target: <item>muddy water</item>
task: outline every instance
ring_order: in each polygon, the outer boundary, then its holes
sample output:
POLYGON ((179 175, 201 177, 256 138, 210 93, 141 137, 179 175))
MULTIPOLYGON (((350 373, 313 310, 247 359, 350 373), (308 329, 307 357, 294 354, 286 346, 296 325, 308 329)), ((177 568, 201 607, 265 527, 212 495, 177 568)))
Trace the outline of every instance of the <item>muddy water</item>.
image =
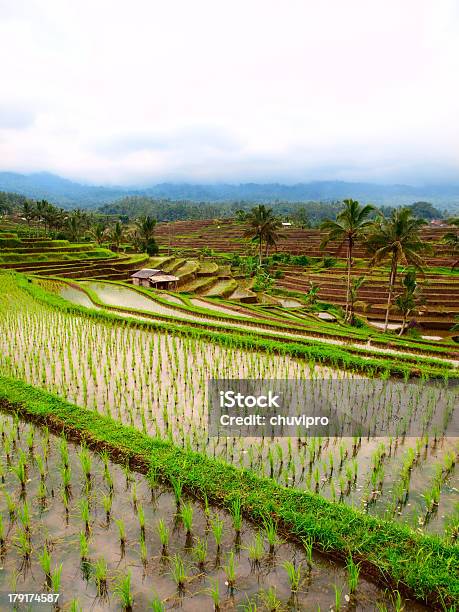
POLYGON ((84 306, 88 308, 98 308, 83 291, 80 290, 68 285, 63 285, 59 293, 63 298, 76 304, 84 306))
MULTIPOLYGON (((209 588, 214 580, 218 581, 222 609, 230 609, 251 599, 260 601, 268 588, 274 587, 278 599, 289 610, 329 610, 335 601, 335 586, 342 591, 343 604, 348 593, 346 568, 315 553, 310 571, 302 548, 280 540, 271 556, 264 540, 262 561, 255 566, 249 559, 248 547, 258 533, 251 524, 243 523, 240 541, 236 540, 230 517, 221 510, 210 508, 207 513, 200 504, 189 499, 193 509, 192 535, 188 539, 177 513, 177 505, 171 491, 162 486, 156 486, 152 492, 145 478, 106 461, 113 485, 111 494, 102 457, 91 452, 91 476, 89 486, 81 468, 80 448, 68 442, 69 465, 71 472, 71 494, 67 513, 63 502, 63 486, 60 473, 62 462, 59 439, 51 434, 47 442, 43 430, 19 421, 17 427, 9 416, 0 415, 0 424, 3 432, 0 463, 6 478, 1 490, 10 495, 19 510, 26 500, 30 510, 30 537, 32 552, 29 561, 25 561, 17 545, 19 532, 23 529, 18 510, 14 519, 9 518, 5 495, 0 496, 0 507, 6 534, 1 560, 0 592, 46 592, 45 576, 38 557, 46 545, 50 553, 52 571, 62 563, 60 594, 65 608, 75 598, 83 610, 110 610, 121 609, 114 589, 118 581, 130 571, 134 610, 145 610, 155 594, 165 603, 166 609, 180 608, 187 611, 213 611, 209 588), (296 597, 292 597, 286 573, 281 564, 287 560, 301 565, 304 570, 300 589, 296 597), (88 537, 89 551, 87 562, 82 564, 79 545, 80 533, 86 531, 80 508, 83 499, 89 502, 90 513, 88 537), (183 593, 178 591, 171 574, 171 558, 178 554, 186 566, 187 581, 183 593), (27 484, 21 499, 20 484, 10 468, 18 462, 21 448, 25 454, 28 463, 27 484), (105 597, 98 596, 93 564, 102 559, 107 563, 107 593, 105 597), (233 592, 228 591, 224 569, 231 551, 236 555, 236 585, 233 592), (207 561, 199 568, 191 550, 197 538, 208 543, 207 561), (223 522, 223 538, 218 551, 210 528, 208 516, 214 521, 217 515, 223 522), (161 518, 170 530, 170 541, 167 551, 163 553, 156 526, 161 518), (38 496, 40 477, 37 457, 41 457, 45 466, 46 497, 40 501, 38 496), (140 550, 141 532, 139 522, 140 507, 145 515, 145 543, 147 552, 143 560, 140 550), (120 545, 116 520, 122 520, 127 531, 124 551, 120 545), (108 519, 102 501, 105 496, 113 501, 108 519), (32 450, 27 440, 31 431, 34 435, 32 450), (8 450, 10 465, 5 456, 8 450)), ((362 577, 350 604, 354 610, 376 610, 377 603, 391 603, 390 595, 362 577)), ((405 610, 424 610, 422 606, 406 601, 405 610)), ((2 603, 2 610, 10 609, 2 603)))
POLYGON ((177 312, 173 309, 168 308, 141 294, 134 290, 118 285, 94 281, 83 281, 81 284, 95 292, 98 296, 105 304, 113 306, 118 306, 122 305, 129 308, 156 312, 160 314, 173 314, 177 312))

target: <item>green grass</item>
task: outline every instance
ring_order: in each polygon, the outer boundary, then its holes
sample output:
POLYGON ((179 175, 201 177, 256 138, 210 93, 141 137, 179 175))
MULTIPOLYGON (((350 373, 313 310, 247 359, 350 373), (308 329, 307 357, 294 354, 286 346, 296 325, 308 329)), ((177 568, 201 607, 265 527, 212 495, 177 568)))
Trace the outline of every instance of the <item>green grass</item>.
POLYGON ((117 255, 108 249, 100 248, 94 248, 86 251, 65 252, 53 251, 48 251, 45 253, 21 253, 11 252, 5 253, 4 250, 0 256, 0 263, 28 263, 32 264, 35 262, 55 262, 81 260, 92 258, 117 258, 117 255))
POLYGON ((184 264, 177 268, 175 270, 174 274, 180 278, 183 278, 190 275, 190 276, 197 272, 200 263, 196 260, 187 260, 184 264))
POLYGON ((406 589, 418 599, 432 605, 442 602, 451 605, 459 599, 459 547, 445 544, 440 538, 419 534, 408 527, 373 517, 341 504, 330 503, 319 495, 280 486, 270 479, 259 477, 249 470, 242 470, 215 459, 179 448, 168 442, 147 435, 16 380, 0 376, 0 405, 4 411, 16 411, 23 417, 48 426, 57 431, 64 430, 70 438, 85 439, 89 447, 101 451, 105 449, 120 461, 129 460, 131 467, 145 473, 152 469, 167 483, 180 481, 185 491, 231 510, 235 500, 239 500, 243 514, 260 525, 268 517, 297 539, 312 539, 316 548, 345 560, 351 555, 355 562, 360 562, 363 574, 369 570, 384 584, 400 590, 406 589))
POLYGON ((212 276, 204 276, 188 282, 185 284, 180 286, 180 292, 185 293, 195 293, 210 288, 217 280, 217 278, 212 276))
POLYGON ((162 269, 161 267, 165 265, 167 263, 172 261, 173 257, 169 256, 165 256, 161 257, 152 257, 148 260, 147 264, 149 264, 145 267, 153 268, 153 269, 157 268, 162 269))
POLYGON ((210 261, 201 261, 199 266, 198 275, 201 274, 214 274, 216 273, 218 269, 218 265, 214 262, 210 261))
POLYGON ((226 279, 219 281, 207 291, 205 293, 206 296, 213 297, 211 296, 220 297, 229 297, 237 288, 237 282, 233 279, 226 279))

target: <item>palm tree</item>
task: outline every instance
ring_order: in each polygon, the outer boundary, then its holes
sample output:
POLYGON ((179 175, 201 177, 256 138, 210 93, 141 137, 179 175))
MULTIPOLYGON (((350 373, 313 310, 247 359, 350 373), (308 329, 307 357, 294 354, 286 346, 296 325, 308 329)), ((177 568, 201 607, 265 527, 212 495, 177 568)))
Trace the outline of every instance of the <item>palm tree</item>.
POLYGON ((259 264, 261 267, 262 261, 263 241, 266 241, 266 256, 270 247, 276 244, 279 238, 277 231, 281 225, 280 220, 274 216, 272 209, 268 209, 262 204, 251 209, 246 216, 246 223, 249 225, 243 235, 259 243, 258 253, 259 257, 259 264))
POLYGON ((66 230, 69 236, 69 239, 73 242, 77 242, 79 239, 83 230, 83 226, 84 222, 82 216, 77 209, 76 211, 72 211, 66 220, 66 230))
POLYGON ((106 226, 102 223, 97 223, 89 232, 91 236, 100 247, 106 239, 106 234, 107 230, 106 226))
POLYGON ((415 270, 409 270, 406 274, 403 280, 403 292, 396 297, 394 301, 398 309, 402 315, 402 325, 399 332, 400 337, 404 333, 407 326, 408 317, 412 314, 416 312, 418 307, 421 303, 420 296, 420 288, 417 282, 415 270))
POLYGON ((115 246, 117 251, 119 250, 119 246, 123 239, 124 235, 124 233, 122 225, 120 221, 117 221, 111 230, 109 236, 111 241, 115 246))
POLYGON ((280 238, 278 231, 279 227, 281 227, 281 223, 279 219, 273 218, 266 223, 264 233, 264 239, 266 244, 265 253, 265 257, 268 257, 269 253, 270 246, 276 247, 277 243, 280 238))
POLYGON ((27 200, 22 204, 22 215, 25 220, 26 220, 28 225, 30 225, 30 221, 34 218, 36 213, 35 208, 32 202, 31 202, 27 200))
POLYGON ((154 233, 156 225, 156 219, 148 215, 139 218, 136 222, 136 228, 132 235, 134 245, 142 251, 152 255, 158 253, 158 247, 154 238, 154 233))
POLYGON ((42 215, 45 223, 45 228, 47 227, 49 232, 53 228, 55 229, 61 226, 64 214, 63 210, 56 207, 49 203, 42 215))
POLYGON ((63 211, 44 199, 36 202, 34 210, 35 210, 35 217, 39 222, 43 222, 45 227, 45 233, 49 233, 51 226, 56 227, 60 224, 63 211))
POLYGON ((339 249, 346 245, 347 271, 347 282, 345 316, 345 321, 349 320, 351 316, 350 302, 351 298, 351 270, 353 263, 353 248, 356 242, 362 239, 372 222, 367 218, 374 209, 372 205, 361 206, 357 200, 347 199, 343 201, 344 206, 337 216, 336 221, 328 219, 321 224, 321 229, 326 231, 327 233, 320 246, 323 250, 330 240, 340 241, 339 249))
POLYGON ((49 205, 48 201, 44 199, 40 201, 36 201, 35 206, 35 218, 39 221, 45 220, 44 219, 44 214, 49 205))
POLYGON ((67 217, 64 217, 65 227, 66 230, 69 235, 70 240, 77 242, 80 240, 82 233, 88 230, 91 224, 92 220, 92 216, 86 212, 80 209, 74 209, 69 213, 67 217))
POLYGON ((136 222, 137 231, 140 237, 147 242, 149 240, 154 237, 154 233, 156 225, 156 219, 155 219, 148 215, 140 217, 136 222))
POLYGON ((350 324, 353 325, 355 322, 355 305, 357 301, 358 296, 358 292, 365 282, 366 280, 366 276, 361 276, 352 280, 349 295, 349 310, 348 319, 350 324))
POLYGON ((386 333, 388 326, 390 309, 397 275, 397 268, 399 264, 406 266, 410 265, 422 272, 424 263, 420 253, 427 251, 427 245, 421 240, 420 231, 427 221, 415 218, 409 208, 400 208, 393 211, 390 218, 378 217, 374 223, 367 238, 366 245, 368 251, 372 256, 370 266, 376 265, 387 259, 390 259, 390 268, 388 294, 384 329, 386 333))

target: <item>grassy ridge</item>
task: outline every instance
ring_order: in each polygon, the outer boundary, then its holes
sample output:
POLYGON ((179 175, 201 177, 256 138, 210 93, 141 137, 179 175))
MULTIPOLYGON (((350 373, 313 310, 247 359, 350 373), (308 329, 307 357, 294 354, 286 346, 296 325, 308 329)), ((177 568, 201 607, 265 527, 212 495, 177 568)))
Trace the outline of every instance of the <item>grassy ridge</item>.
POLYGON ((29 263, 42 262, 59 263, 63 261, 74 261, 83 260, 91 258, 110 259, 116 259, 117 256, 109 250, 104 248, 94 248, 90 250, 65 252, 57 250, 49 250, 45 252, 35 253, 30 253, 8 252, 2 251, 0 258, 0 263, 29 263))
POLYGON ((7 411, 16 410, 24 416, 59 430, 63 429, 73 438, 86 439, 89 445, 96 449, 106 448, 117 460, 129 460, 132 467, 144 472, 151 467, 157 470, 164 480, 180 479, 187 491, 202 499, 206 496, 213 503, 229 508, 235 499, 240 499, 244 515, 258 523, 269 514, 296 538, 311 537, 317 548, 343 558, 350 554, 381 582, 406 591, 431 605, 452 605, 459 600, 459 547, 446 544, 436 537, 419 534, 407 527, 370 516, 342 504, 329 502, 318 495, 280 486, 270 479, 258 477, 250 471, 237 468, 217 459, 181 449, 166 441, 150 437, 136 430, 93 412, 69 403, 51 394, 34 388, 20 381, 0 376, 0 406, 7 411))

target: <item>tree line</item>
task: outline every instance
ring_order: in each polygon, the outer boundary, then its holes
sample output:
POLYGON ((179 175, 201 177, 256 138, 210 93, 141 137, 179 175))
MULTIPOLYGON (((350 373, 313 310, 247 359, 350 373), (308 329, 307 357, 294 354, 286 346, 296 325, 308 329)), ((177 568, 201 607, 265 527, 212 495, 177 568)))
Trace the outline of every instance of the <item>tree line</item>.
POLYGON ((156 219, 148 215, 139 217, 129 228, 122 221, 80 209, 70 211, 57 207, 45 200, 33 201, 25 198, 16 202, 20 207, 17 212, 21 220, 25 221, 30 228, 33 221, 35 227, 42 228, 45 234, 55 239, 67 239, 72 242, 79 242, 85 237, 94 241, 100 246, 107 244, 113 249, 118 251, 122 243, 129 243, 135 250, 153 255, 157 253, 159 249, 154 237, 156 219))
MULTIPOLYGON (((124 220, 136 219, 140 216, 150 215, 160 221, 193 220, 199 220, 219 218, 230 218, 241 219, 254 208, 254 203, 242 200, 225 203, 194 202, 185 200, 177 201, 140 196, 128 196, 113 203, 102 206, 98 210, 101 214, 118 216, 124 220)), ((314 201, 304 202, 289 202, 277 201, 271 205, 277 216, 302 228, 317 227, 327 218, 335 218, 339 212, 342 205, 342 201, 318 202, 314 201)), ((416 202, 411 205, 414 215, 427 219, 443 218, 443 213, 428 202, 416 202)), ((385 206, 378 208, 385 216, 390 215, 395 208, 385 206)))

